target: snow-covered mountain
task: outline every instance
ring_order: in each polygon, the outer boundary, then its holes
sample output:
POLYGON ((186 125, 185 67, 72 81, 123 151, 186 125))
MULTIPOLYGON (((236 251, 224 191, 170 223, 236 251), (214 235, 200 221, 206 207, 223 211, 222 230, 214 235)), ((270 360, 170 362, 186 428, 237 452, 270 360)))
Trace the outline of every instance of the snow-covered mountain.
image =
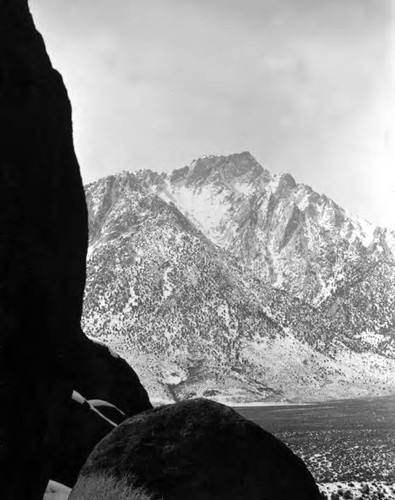
POLYGON ((203 157, 186 167, 165 175, 149 171, 117 174, 87 185, 86 193, 90 217, 90 240, 84 322, 86 333, 111 343, 131 361, 154 399, 175 399, 201 395, 229 401, 256 401, 266 399, 313 399, 392 392, 395 387, 395 235, 349 215, 326 196, 317 194, 308 186, 298 185, 290 175, 277 176, 264 169, 248 152, 224 157, 203 157))

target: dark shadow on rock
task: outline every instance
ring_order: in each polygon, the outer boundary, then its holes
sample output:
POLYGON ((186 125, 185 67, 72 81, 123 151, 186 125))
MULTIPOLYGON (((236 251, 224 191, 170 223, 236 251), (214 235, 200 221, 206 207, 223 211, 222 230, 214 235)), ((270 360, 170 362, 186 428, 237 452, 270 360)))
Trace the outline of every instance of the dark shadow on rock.
POLYGON ((80 344, 80 361, 75 369, 74 378, 74 388, 83 395, 86 399, 101 399, 109 402, 121 409, 126 415, 131 416, 148 409, 152 408, 146 391, 140 382, 138 377, 134 371, 124 359, 111 349, 102 343, 96 342, 84 337, 80 344))
MULTIPOLYGON (((80 351, 81 359, 76 370, 74 382, 75 389, 88 400, 93 400, 95 406, 105 417, 118 424, 127 418, 152 407, 147 394, 134 371, 121 357, 105 346, 85 338, 80 351)), ((71 487, 75 484, 80 470, 86 460, 96 444, 108 433, 114 429, 110 424, 91 411, 87 407, 70 400, 66 418, 61 429, 59 454, 54 463, 51 478, 61 483, 71 487)))
POLYGON ((142 487, 154 498, 168 500, 315 500, 322 498, 312 476, 302 461, 285 445, 272 435, 226 406, 202 399, 167 406, 148 411, 127 420, 114 430, 97 445, 84 466, 70 499, 77 500, 85 498, 87 485, 92 483, 92 478, 111 477, 128 482, 132 499, 132 489, 142 487))
POLYGON ((35 29, 25 0, 0 0, 0 288, 0 492, 3 499, 41 499, 48 479, 52 459, 58 443, 58 427, 63 417, 63 408, 71 396, 72 386, 71 378, 73 353, 81 335, 79 327, 85 279, 85 258, 87 246, 87 212, 79 168, 74 152, 72 138, 71 108, 61 76, 52 68, 41 37, 35 29))
MULTIPOLYGON (((61 443, 60 431, 76 381, 86 388, 100 378, 88 371, 106 365, 105 371, 112 371, 111 365, 101 361, 102 357, 95 347, 90 347, 80 328, 85 277, 85 264, 88 236, 86 203, 78 163, 73 149, 71 107, 61 76, 52 67, 41 36, 35 29, 26 0, 0 0, 0 408, 0 495, 3 500, 41 499, 61 443), (86 365, 81 369, 80 360, 86 360, 86 365)), ((115 398, 121 400, 126 391, 122 382, 122 391, 115 391, 115 398)), ((129 409, 142 407, 139 396, 136 404, 129 401, 129 409)), ((111 383, 115 388, 116 368, 111 383)), ((109 392, 107 383, 102 393, 109 392)))

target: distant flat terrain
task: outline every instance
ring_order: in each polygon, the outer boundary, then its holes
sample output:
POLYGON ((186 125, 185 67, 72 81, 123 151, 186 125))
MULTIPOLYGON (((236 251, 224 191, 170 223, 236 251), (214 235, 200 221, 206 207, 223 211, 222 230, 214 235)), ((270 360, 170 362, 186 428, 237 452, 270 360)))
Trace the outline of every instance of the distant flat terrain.
POLYGON ((351 481, 383 481, 390 484, 395 482, 395 395, 390 397, 354 400, 345 400, 305 405, 284 406, 240 407, 236 408, 242 415, 257 423, 281 439, 303 459, 318 482, 351 481))

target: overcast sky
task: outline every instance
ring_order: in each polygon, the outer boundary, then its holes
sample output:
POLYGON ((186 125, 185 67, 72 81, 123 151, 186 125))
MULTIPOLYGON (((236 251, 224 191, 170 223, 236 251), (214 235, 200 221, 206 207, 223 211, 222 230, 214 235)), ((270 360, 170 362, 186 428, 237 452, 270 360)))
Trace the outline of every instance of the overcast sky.
POLYGON ((227 154, 248 150, 271 172, 290 172, 295 178, 328 195, 351 212, 359 214, 377 224, 395 226, 395 134, 394 77, 395 57, 391 0, 29 0, 36 22, 44 37, 53 62, 63 75, 73 104, 75 144, 85 182, 125 169, 171 170, 185 165, 203 154, 227 154))

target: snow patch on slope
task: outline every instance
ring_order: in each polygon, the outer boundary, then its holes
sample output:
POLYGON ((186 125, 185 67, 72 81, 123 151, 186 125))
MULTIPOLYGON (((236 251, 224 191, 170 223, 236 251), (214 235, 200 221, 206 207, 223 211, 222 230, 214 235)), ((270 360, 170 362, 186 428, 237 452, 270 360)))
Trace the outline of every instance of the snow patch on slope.
POLYGON ((178 186, 174 188, 172 195, 175 200, 180 211, 187 217, 192 217, 193 220, 198 222, 199 228, 208 236, 214 236, 217 228, 220 224, 228 209, 227 204, 225 200, 226 196, 226 192, 218 193, 213 193, 211 186, 206 186, 195 191, 183 186, 178 186))
POLYGON ((173 291, 173 286, 169 279, 169 275, 172 271, 174 269, 170 266, 171 267, 166 268, 163 275, 163 298, 166 299, 172 295, 173 291))

